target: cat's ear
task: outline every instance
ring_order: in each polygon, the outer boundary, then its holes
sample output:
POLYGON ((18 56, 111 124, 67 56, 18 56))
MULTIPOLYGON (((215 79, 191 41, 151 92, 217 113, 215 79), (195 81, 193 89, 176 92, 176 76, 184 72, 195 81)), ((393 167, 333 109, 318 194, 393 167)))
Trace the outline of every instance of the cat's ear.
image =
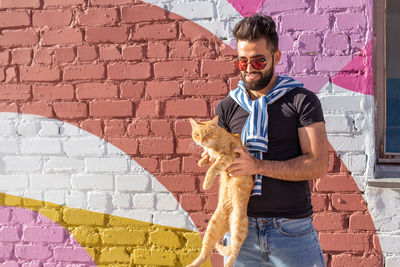
POLYGON ((218 117, 218 115, 216 116, 211 120, 211 124, 217 126, 218 126, 219 115, 218 117))
POLYGON ((195 128, 198 124, 194 119, 190 118, 189 117, 189 121, 191 124, 192 128, 195 128))

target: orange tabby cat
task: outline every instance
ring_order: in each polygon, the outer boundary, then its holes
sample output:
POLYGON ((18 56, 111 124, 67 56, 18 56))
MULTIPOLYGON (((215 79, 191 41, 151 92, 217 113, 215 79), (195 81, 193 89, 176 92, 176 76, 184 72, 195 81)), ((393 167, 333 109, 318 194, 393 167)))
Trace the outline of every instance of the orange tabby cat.
POLYGON ((211 255, 215 246, 221 255, 229 256, 225 266, 233 266, 241 246, 247 235, 248 229, 247 206, 253 185, 253 176, 230 176, 226 171, 236 156, 233 150, 238 147, 244 148, 239 136, 230 133, 218 126, 218 116, 210 121, 201 122, 197 122, 193 119, 189 119, 192 126, 192 137, 196 143, 204 148, 207 153, 198 163, 199 166, 204 166, 210 162, 210 157, 215 159, 211 166, 207 171, 203 185, 204 190, 212 186, 215 177, 219 174, 220 176, 219 199, 217 208, 208 225, 204 237, 200 254, 198 257, 189 267, 201 266, 211 255), (231 245, 225 247, 218 242, 226 232, 231 232, 231 245))

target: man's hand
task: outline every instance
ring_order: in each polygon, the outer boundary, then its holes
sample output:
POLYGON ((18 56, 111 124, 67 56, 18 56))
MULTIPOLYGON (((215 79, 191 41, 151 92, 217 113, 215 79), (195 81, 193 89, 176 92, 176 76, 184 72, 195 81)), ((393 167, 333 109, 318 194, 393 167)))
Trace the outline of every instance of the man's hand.
POLYGON ((259 168, 259 160, 253 157, 248 151, 241 148, 235 148, 234 152, 239 154, 239 158, 234 159, 234 160, 231 165, 227 169, 228 173, 233 176, 242 175, 252 175, 257 174, 257 172, 259 168))

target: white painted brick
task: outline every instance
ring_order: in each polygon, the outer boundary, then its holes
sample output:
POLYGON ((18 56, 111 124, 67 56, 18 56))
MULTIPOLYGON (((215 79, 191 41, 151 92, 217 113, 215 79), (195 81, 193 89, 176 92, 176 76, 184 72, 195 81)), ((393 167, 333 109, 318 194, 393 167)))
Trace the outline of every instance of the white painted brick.
POLYGON ((187 217, 184 215, 180 213, 172 213, 158 212, 154 212, 153 223, 162 225, 171 226, 178 228, 185 228, 186 226, 187 217))
POLYGON ((157 194, 156 197, 156 209, 159 210, 168 210, 173 211, 178 209, 178 203, 174 196, 170 194, 157 194))
POLYGON ((18 154, 18 141, 15 139, 8 139, 4 140, 0 140, 0 154, 18 154))
POLYGON ((5 156, 3 157, 4 167, 5 171, 18 171, 22 172, 25 171, 33 173, 31 172, 36 172, 40 170, 41 170, 42 166, 41 161, 42 161, 41 157, 25 156, 24 157, 18 156, 5 156))
POLYGON ((203 1, 198 1, 194 2, 189 2, 172 5, 171 6, 170 11, 174 13, 179 14, 184 17, 191 20, 196 19, 209 18, 213 18, 214 16, 215 3, 211 2, 203 1))
POLYGON ((196 23, 205 28, 209 31, 215 33, 215 35, 221 39, 226 39, 228 35, 227 36, 227 31, 226 27, 225 22, 221 21, 196 21, 196 23))
POLYGON ((360 112, 361 108, 360 104, 363 97, 361 96, 341 96, 334 95, 330 96, 321 96, 320 99, 323 109, 324 113, 329 114, 342 114, 346 112, 360 112))
POLYGON ((168 193, 169 193, 169 190, 155 178, 153 179, 152 180, 152 189, 154 192, 165 193, 163 192, 168 193))
POLYGON ((65 205, 66 203, 66 199, 65 192, 64 190, 52 191, 54 190, 49 190, 45 192, 45 201, 48 202, 54 203, 60 205, 65 205))
POLYGON ((132 159, 130 157, 130 170, 132 173, 139 174, 146 174, 148 173, 142 166, 132 159))
POLYGON ((41 124, 41 129, 39 133, 40 136, 49 137, 55 136, 59 136, 60 134, 60 125, 53 121, 42 121, 41 124))
POLYGON ((23 196, 25 198, 36 200, 42 201, 44 200, 43 193, 42 191, 35 191, 31 190, 33 191, 24 191, 23 196))
POLYGON ((383 251, 386 253, 399 253, 400 236, 398 235, 393 234, 389 235, 380 234, 379 237, 380 244, 382 248, 382 252, 383 251))
POLYGON ((139 174, 140 175, 120 175, 116 176, 116 187, 117 191, 128 191, 141 192, 145 192, 149 190, 150 180, 148 176, 139 174))
POLYGON ((85 158, 85 162, 86 170, 89 172, 94 172, 99 173, 97 172, 116 173, 123 173, 127 171, 128 169, 128 159, 124 157, 119 158, 115 157, 113 158, 85 158))
POLYGON ((152 193, 148 194, 135 194, 133 197, 133 204, 135 209, 153 209, 154 207, 154 194, 150 194, 152 193))
POLYGON ((21 152, 24 154, 61 154, 62 152, 62 148, 60 140, 56 139, 23 139, 21 143, 21 152))
POLYGON ((85 209, 86 207, 86 194, 85 192, 77 191, 70 191, 66 196, 66 205, 73 208, 78 208, 85 209))
POLYGON ((3 193, 5 189, 6 190, 24 189, 28 188, 29 183, 29 179, 28 175, 0 175, 0 189, 3 193))
POLYGON ((72 179, 72 186, 74 189, 83 190, 113 190, 114 188, 114 180, 113 176, 109 175, 102 175, 98 174, 100 175, 73 175, 71 181, 72 179))
POLYGON ((335 150, 335 151, 340 152, 360 152, 364 151, 365 147, 364 139, 363 136, 359 135, 353 136, 332 135, 328 135, 328 139, 331 144, 335 150))
POLYGON ((77 127, 73 125, 67 123, 63 123, 60 127, 60 133, 62 136, 75 137, 80 135, 80 129, 77 127))
POLYGON ((36 189, 62 189, 71 188, 70 179, 71 178, 67 175, 63 174, 31 174, 30 177, 30 187, 36 189))
POLYGON ((70 156, 95 156, 104 155, 105 151, 105 148, 104 143, 101 139, 97 138, 92 138, 88 139, 84 138, 86 139, 71 139, 63 141, 63 143, 64 151, 70 156))
MULTIPOLYGON (((385 267, 396 267, 400 266, 400 256, 386 256, 385 259, 385 267)), ((399 254, 398 252, 397 254, 399 254)))
POLYGON ((131 209, 131 197, 129 194, 123 193, 116 193, 114 196, 114 202, 115 206, 119 209, 131 209))
POLYGON ((0 121, 0 136, 11 136, 16 135, 16 131, 17 132, 12 122, 13 121, 0 121))
POLYGON ((112 203, 112 199, 110 194, 97 192, 89 192, 88 195, 88 207, 92 209, 99 210, 108 210, 112 208, 113 207, 112 203))
POLYGON ((345 133, 350 131, 349 122, 346 116, 340 115, 335 116, 333 115, 327 115, 326 117, 325 115, 326 127, 327 133, 345 133))
MULTIPOLYGON (((133 219, 145 222, 152 223, 153 223, 153 215, 152 210, 148 210, 134 209, 132 215, 131 215, 133 219)), ((163 225, 165 224, 161 223, 159 224, 163 225)))
POLYGON ((47 171, 73 171, 75 172, 84 170, 84 161, 83 159, 79 159, 66 157, 50 157, 44 164, 44 170, 47 171))
POLYGON ((241 17, 240 13, 235 9, 233 7, 228 1, 217 1, 217 6, 216 6, 218 18, 218 20, 224 19, 232 19, 232 17, 241 17))
POLYGON ((365 172, 366 168, 367 160, 367 156, 364 154, 355 154, 357 155, 349 154, 343 154, 345 155, 341 155, 340 158, 347 167, 350 172, 356 172, 361 173, 365 172))
POLYGON ((124 152, 119 148, 109 143, 107 143, 107 155, 113 155, 122 156, 127 154, 124 152))
POLYGON ((37 136, 40 130, 40 126, 38 122, 36 121, 27 121, 23 120, 25 121, 21 121, 18 127, 18 134, 22 136, 23 137, 30 137, 37 136))

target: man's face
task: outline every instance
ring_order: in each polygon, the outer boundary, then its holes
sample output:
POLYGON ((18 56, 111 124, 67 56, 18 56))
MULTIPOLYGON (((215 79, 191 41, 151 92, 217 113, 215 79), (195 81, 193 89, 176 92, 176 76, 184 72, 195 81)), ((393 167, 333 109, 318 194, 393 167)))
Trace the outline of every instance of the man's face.
POLYGON ((261 58, 265 58, 267 64, 263 69, 259 70, 255 69, 248 61, 247 69, 241 72, 242 79, 247 90, 256 91, 262 90, 264 88, 268 85, 275 74, 275 63, 274 56, 267 44, 267 40, 263 38, 255 41, 251 41, 239 40, 237 44, 238 50, 238 58, 241 59, 248 59, 246 60, 261 58))

